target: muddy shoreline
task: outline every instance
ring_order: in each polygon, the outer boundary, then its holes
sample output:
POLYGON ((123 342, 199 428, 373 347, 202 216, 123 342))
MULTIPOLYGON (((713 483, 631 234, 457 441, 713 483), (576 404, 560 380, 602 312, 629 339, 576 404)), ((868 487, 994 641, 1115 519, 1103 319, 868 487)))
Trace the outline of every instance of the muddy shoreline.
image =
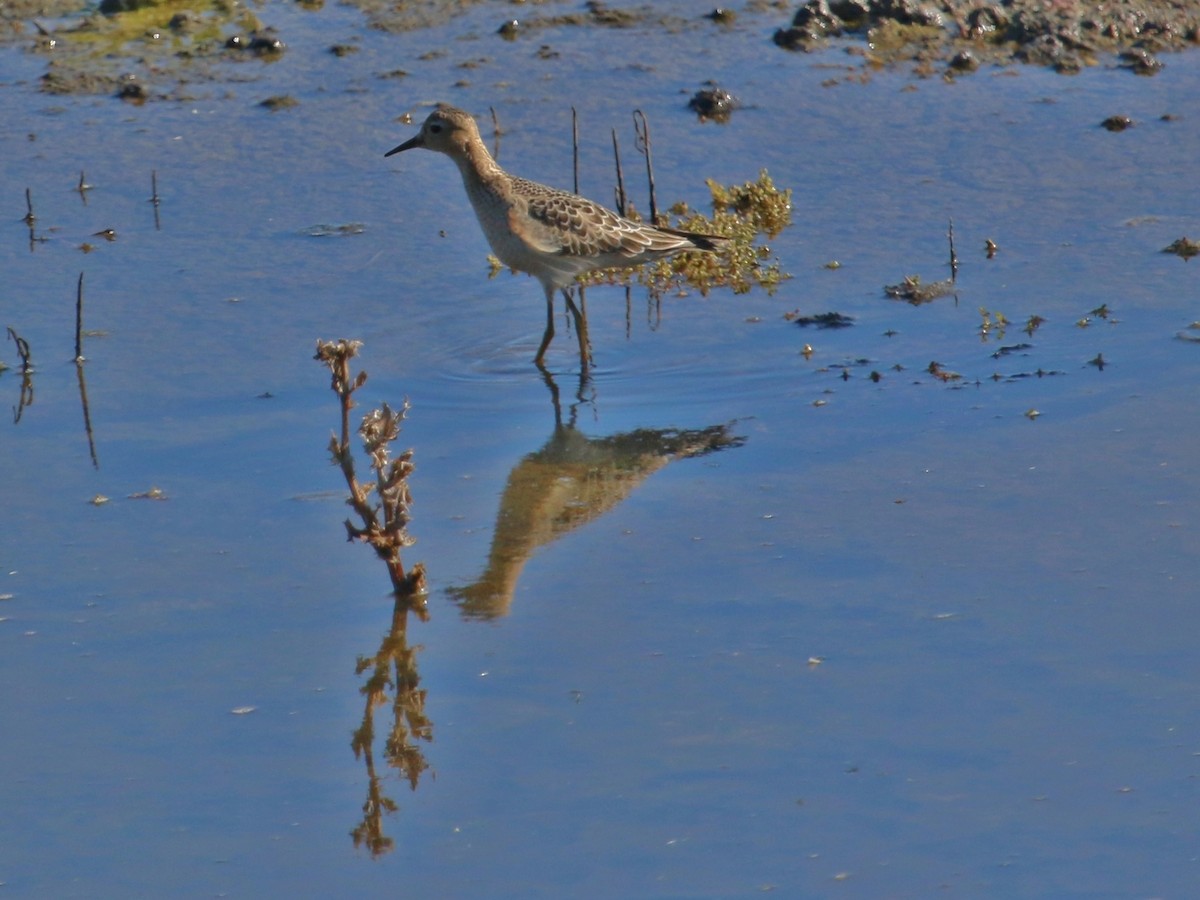
POLYGON ((860 39, 862 45, 855 50, 869 63, 882 66, 914 62, 917 74, 928 75, 941 71, 948 75, 970 72, 984 64, 1003 65, 1018 63, 1049 67, 1063 74, 1072 74, 1114 55, 1135 74, 1153 75, 1163 67, 1158 55, 1194 47, 1200 39, 1200 9, 1162 0, 1119 0, 1101 5, 1073 2, 1049 3, 1021 0, 987 3, 940 0, 934 3, 917 0, 810 0, 799 7, 789 25, 774 32, 776 45, 796 52, 823 49, 835 38, 860 39))
MULTIPOLYGON (((759 39, 780 53, 819 51, 839 44, 861 61, 861 70, 909 66, 918 77, 959 77, 986 65, 1034 64, 1069 74, 1110 59, 1140 75, 1153 75, 1163 67, 1162 54, 1188 49, 1200 42, 1200 8, 1158 0, 1120 0, 1102 5, 1071 2, 1049 4, 1025 0, 985 3, 957 0, 809 0, 805 3, 751 2, 741 9, 716 7, 691 19, 662 15, 646 4, 622 5, 587 2, 572 10, 513 7, 528 16, 506 19, 498 12, 494 41, 541 41, 548 28, 569 26, 594 29, 639 28, 671 33, 683 28, 723 28, 727 40, 759 39)), ((47 61, 38 87, 49 94, 108 94, 136 104, 154 99, 190 99, 197 85, 236 81, 247 75, 228 63, 266 64, 287 52, 287 36, 270 28, 271 6, 249 8, 223 0, 105 0, 99 5, 80 6, 79 0, 17 0, 0 11, 0 42, 22 45, 47 61)), ((382 32, 405 32, 437 25, 462 9, 463 3, 388 4, 374 0, 349 0, 363 13, 365 26, 382 32)), ((314 15, 321 15, 319 3, 305 4, 314 15)))

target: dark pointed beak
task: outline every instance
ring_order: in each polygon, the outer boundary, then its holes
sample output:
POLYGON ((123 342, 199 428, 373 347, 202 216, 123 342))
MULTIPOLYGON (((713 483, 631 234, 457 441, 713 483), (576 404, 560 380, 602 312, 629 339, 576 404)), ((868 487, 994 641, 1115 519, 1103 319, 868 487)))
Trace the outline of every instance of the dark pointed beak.
POLYGON ((423 147, 423 142, 420 133, 409 140, 397 146, 385 154, 385 158, 416 147, 423 147))

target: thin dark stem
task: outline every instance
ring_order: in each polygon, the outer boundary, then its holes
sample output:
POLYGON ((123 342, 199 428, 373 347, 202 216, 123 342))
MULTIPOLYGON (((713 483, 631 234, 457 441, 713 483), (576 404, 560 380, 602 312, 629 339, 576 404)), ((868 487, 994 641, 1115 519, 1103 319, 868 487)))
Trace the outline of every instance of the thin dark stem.
POLYGON ((497 114, 493 106, 488 108, 491 115, 493 127, 493 150, 492 154, 494 159, 499 159, 499 155, 500 137, 502 133, 497 114))
POLYGON ((84 274, 81 270, 78 280, 77 287, 77 295, 75 311, 75 362, 78 364, 84 363, 84 359, 82 351, 82 329, 83 307, 83 294, 84 274))
POLYGON ((948 233, 949 252, 950 256, 951 282, 956 281, 958 266, 958 259, 956 253, 954 242, 954 236, 953 219, 949 220, 948 233))
POLYGON ((18 354, 21 359, 23 372, 28 372, 32 370, 31 353, 28 342, 16 332, 11 326, 7 326, 7 333, 10 339, 16 344, 18 354))
POLYGON ((156 170, 152 170, 151 176, 152 186, 152 195, 149 201, 153 206, 156 231, 161 229, 161 225, 159 209, 161 201, 157 185, 157 177, 156 170))
POLYGON ((624 184, 617 132, 615 128, 612 131, 612 140, 616 171, 617 185, 615 193, 615 198, 617 210, 620 215, 626 216, 626 194, 624 184))
POLYGON ((14 331, 13 327, 7 326, 8 337, 16 344, 18 353, 22 361, 22 381, 20 391, 19 405, 13 409, 14 424, 19 423, 24 409, 33 403, 34 397, 32 378, 33 369, 31 359, 31 354, 28 342, 14 331))
POLYGON ((574 194, 579 195, 579 140, 578 117, 576 108, 572 105, 572 130, 573 152, 573 172, 574 194))
POLYGON ((652 162, 652 145, 647 118, 640 109, 634 111, 635 132, 637 136, 637 149, 645 156, 649 193, 649 221, 653 223, 657 222, 656 190, 652 162))
POLYGON ((96 449, 92 424, 90 419, 90 415, 84 369, 80 361, 77 361, 77 376, 86 435, 88 442, 90 457, 95 469, 99 469, 98 457, 96 449))

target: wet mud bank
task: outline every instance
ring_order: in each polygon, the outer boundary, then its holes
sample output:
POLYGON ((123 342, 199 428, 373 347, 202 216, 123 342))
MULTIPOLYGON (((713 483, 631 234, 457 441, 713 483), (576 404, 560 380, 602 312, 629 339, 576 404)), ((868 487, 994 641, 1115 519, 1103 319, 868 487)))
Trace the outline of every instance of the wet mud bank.
MULTIPOLYGON (((686 28, 722 27, 727 40, 759 40, 784 52, 821 50, 839 40, 868 67, 913 65, 915 74, 957 76, 985 65, 1031 64, 1070 73, 1113 59, 1136 74, 1153 75, 1164 65, 1160 55, 1195 46, 1200 38, 1200 7, 1157 0, 1121 0, 1109 4, 1012 2, 983 3, 960 0, 812 0, 796 6, 750 2, 740 9, 718 7, 686 17, 658 12, 651 5, 588 3, 558 7, 519 7, 498 12, 493 41, 540 40, 548 28, 574 27, 603 30, 636 28, 673 34, 686 28), (791 18, 779 24, 780 9, 791 18)), ((271 28, 272 5, 250 7, 228 0, 108 0, 96 5, 70 0, 19 0, 0 11, 0 41, 21 46, 47 60, 38 87, 49 94, 107 94, 135 104, 156 99, 192 100, 200 85, 244 80, 250 75, 243 66, 270 64, 288 51, 287 36, 271 28)), ((386 4, 371 0, 349 0, 362 14, 364 27, 383 33, 399 33, 433 27, 462 12, 463 3, 386 4)), ((300 3, 315 16, 325 12, 319 0, 300 3)), ((342 56, 337 45, 328 50, 342 56)))
POLYGON ((1069 75, 1115 55, 1135 74, 1152 75, 1163 66, 1157 54, 1194 47, 1200 39, 1200 7, 1157 0, 1120 0, 1102 5, 1070 2, 1049 4, 1032 0, 1010 0, 998 3, 906 0, 810 0, 799 7, 789 25, 774 32, 774 43, 788 50, 807 51, 827 48, 832 38, 861 38, 862 43, 854 48, 868 63, 881 66, 915 62, 919 74, 972 72, 982 64, 1024 63, 1052 68, 1069 75))

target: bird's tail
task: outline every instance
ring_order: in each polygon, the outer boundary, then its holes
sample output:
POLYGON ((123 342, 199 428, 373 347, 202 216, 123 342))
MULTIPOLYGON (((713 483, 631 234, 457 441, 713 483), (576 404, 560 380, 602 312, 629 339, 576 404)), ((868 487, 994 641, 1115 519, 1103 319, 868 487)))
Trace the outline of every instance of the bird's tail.
POLYGON ((708 252, 720 252, 728 247, 732 242, 732 238, 716 235, 709 235, 669 228, 659 228, 664 232, 688 240, 694 245, 695 249, 708 252))

